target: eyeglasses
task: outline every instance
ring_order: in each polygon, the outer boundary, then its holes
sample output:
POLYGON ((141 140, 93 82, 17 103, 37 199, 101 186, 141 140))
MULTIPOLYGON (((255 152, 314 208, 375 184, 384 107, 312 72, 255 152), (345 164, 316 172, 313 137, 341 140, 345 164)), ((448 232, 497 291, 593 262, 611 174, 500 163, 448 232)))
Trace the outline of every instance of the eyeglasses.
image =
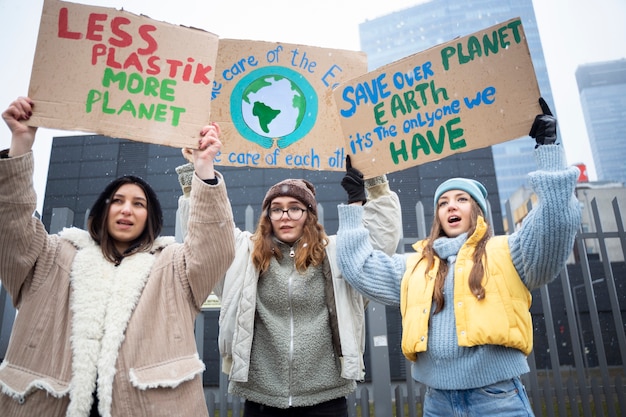
POLYGON ((300 220, 303 216, 303 214, 308 210, 298 207, 291 207, 287 209, 277 208, 279 207, 276 207, 268 209, 268 215, 270 219, 276 221, 282 218, 284 213, 287 213, 288 218, 292 220, 300 220))

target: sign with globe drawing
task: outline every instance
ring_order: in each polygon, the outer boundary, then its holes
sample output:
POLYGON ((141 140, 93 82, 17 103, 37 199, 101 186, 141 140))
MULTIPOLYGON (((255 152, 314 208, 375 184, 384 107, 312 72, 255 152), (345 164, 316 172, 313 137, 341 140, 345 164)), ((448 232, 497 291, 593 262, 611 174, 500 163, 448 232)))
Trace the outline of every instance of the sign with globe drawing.
POLYGON ((270 66, 255 70, 241 79, 236 85, 231 96, 231 117, 237 130, 242 136, 266 149, 271 149, 275 144, 279 148, 285 148, 303 138, 311 131, 317 119, 318 107, 317 93, 305 77, 290 68, 270 66))
POLYGON ((367 72, 367 62, 365 53, 291 44, 243 40, 221 39, 219 45, 215 79, 211 100, 211 120, 219 123, 222 129, 222 150, 216 161, 218 165, 270 168, 294 168, 314 170, 345 170, 345 141, 342 134, 337 108, 332 96, 332 88, 343 82, 367 72))

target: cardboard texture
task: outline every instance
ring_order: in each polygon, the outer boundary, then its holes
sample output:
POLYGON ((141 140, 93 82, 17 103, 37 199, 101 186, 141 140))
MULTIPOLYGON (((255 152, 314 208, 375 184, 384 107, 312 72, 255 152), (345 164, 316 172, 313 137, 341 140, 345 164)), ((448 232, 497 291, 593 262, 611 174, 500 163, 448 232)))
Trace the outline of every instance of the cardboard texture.
POLYGON ((90 6, 55 0, 45 0, 28 94, 36 104, 29 125, 88 132, 138 141, 178 147, 197 145, 200 129, 210 121, 211 94, 213 85, 219 36, 201 30, 164 23, 116 9, 90 6))
POLYGON ((367 61, 365 53, 273 42, 227 39, 221 39, 219 43, 216 82, 213 94, 211 119, 221 125, 223 148, 215 163, 220 165, 268 168, 295 168, 313 170, 345 170, 345 149, 338 114, 332 94, 332 88, 342 82, 367 72, 367 61))
POLYGON ((353 166, 361 170, 366 178, 397 171, 446 157, 452 154, 481 148, 527 135, 534 119, 541 111, 538 101, 540 94, 526 39, 520 18, 515 18, 467 36, 453 40, 405 58, 343 83, 335 89, 334 95, 345 140, 345 149, 351 156, 353 166))

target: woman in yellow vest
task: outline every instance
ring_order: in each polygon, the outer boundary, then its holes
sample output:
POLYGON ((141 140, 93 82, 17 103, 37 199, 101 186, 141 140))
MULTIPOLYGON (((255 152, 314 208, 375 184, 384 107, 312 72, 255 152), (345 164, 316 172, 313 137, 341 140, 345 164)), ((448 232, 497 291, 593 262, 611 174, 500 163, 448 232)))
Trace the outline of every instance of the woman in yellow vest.
POLYGON ((536 141, 535 155, 539 169, 529 175, 529 181, 539 200, 517 231, 507 236, 492 236, 491 226, 486 222, 487 191, 480 182, 466 178, 451 178, 437 188, 434 198, 434 221, 429 238, 414 244, 415 253, 389 256, 373 249, 367 238, 368 233, 361 223, 362 208, 357 204, 339 206, 338 261, 346 280, 367 297, 388 305, 400 305, 403 326, 402 351, 412 363, 412 378, 428 387, 424 403, 424 416, 488 416, 532 416, 532 409, 519 376, 530 371, 526 358, 532 349, 533 326, 530 313, 531 297, 530 291, 553 280, 564 266, 571 250, 580 221, 580 209, 573 193, 579 173, 575 167, 566 167, 564 151, 556 142, 556 122, 544 100, 539 99, 544 114, 537 116, 529 133, 536 141))

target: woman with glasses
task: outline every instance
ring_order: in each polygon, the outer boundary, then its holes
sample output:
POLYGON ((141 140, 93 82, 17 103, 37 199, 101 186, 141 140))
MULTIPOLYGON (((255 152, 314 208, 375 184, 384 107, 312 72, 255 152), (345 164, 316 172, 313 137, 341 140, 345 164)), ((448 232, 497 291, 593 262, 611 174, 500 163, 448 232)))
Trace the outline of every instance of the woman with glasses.
MULTIPOLYGON (((236 257, 224 279, 214 289, 221 300, 219 347, 222 357, 222 371, 229 375, 229 393, 245 398, 244 416, 348 416, 346 397, 356 389, 356 382, 364 377, 363 357, 365 334, 364 299, 342 277, 335 260, 335 236, 327 236, 318 219, 316 196, 313 184, 303 179, 287 179, 272 186, 267 192, 261 206, 262 210, 255 233, 236 230, 236 257)), ((342 185, 352 190, 350 201, 366 202, 364 224, 370 230, 374 246, 389 254, 395 252, 401 234, 401 218, 398 196, 390 191, 386 177, 379 177, 364 181, 358 171, 350 166, 342 185)), ((183 190, 189 188, 184 172, 192 168, 178 168, 183 190)))

